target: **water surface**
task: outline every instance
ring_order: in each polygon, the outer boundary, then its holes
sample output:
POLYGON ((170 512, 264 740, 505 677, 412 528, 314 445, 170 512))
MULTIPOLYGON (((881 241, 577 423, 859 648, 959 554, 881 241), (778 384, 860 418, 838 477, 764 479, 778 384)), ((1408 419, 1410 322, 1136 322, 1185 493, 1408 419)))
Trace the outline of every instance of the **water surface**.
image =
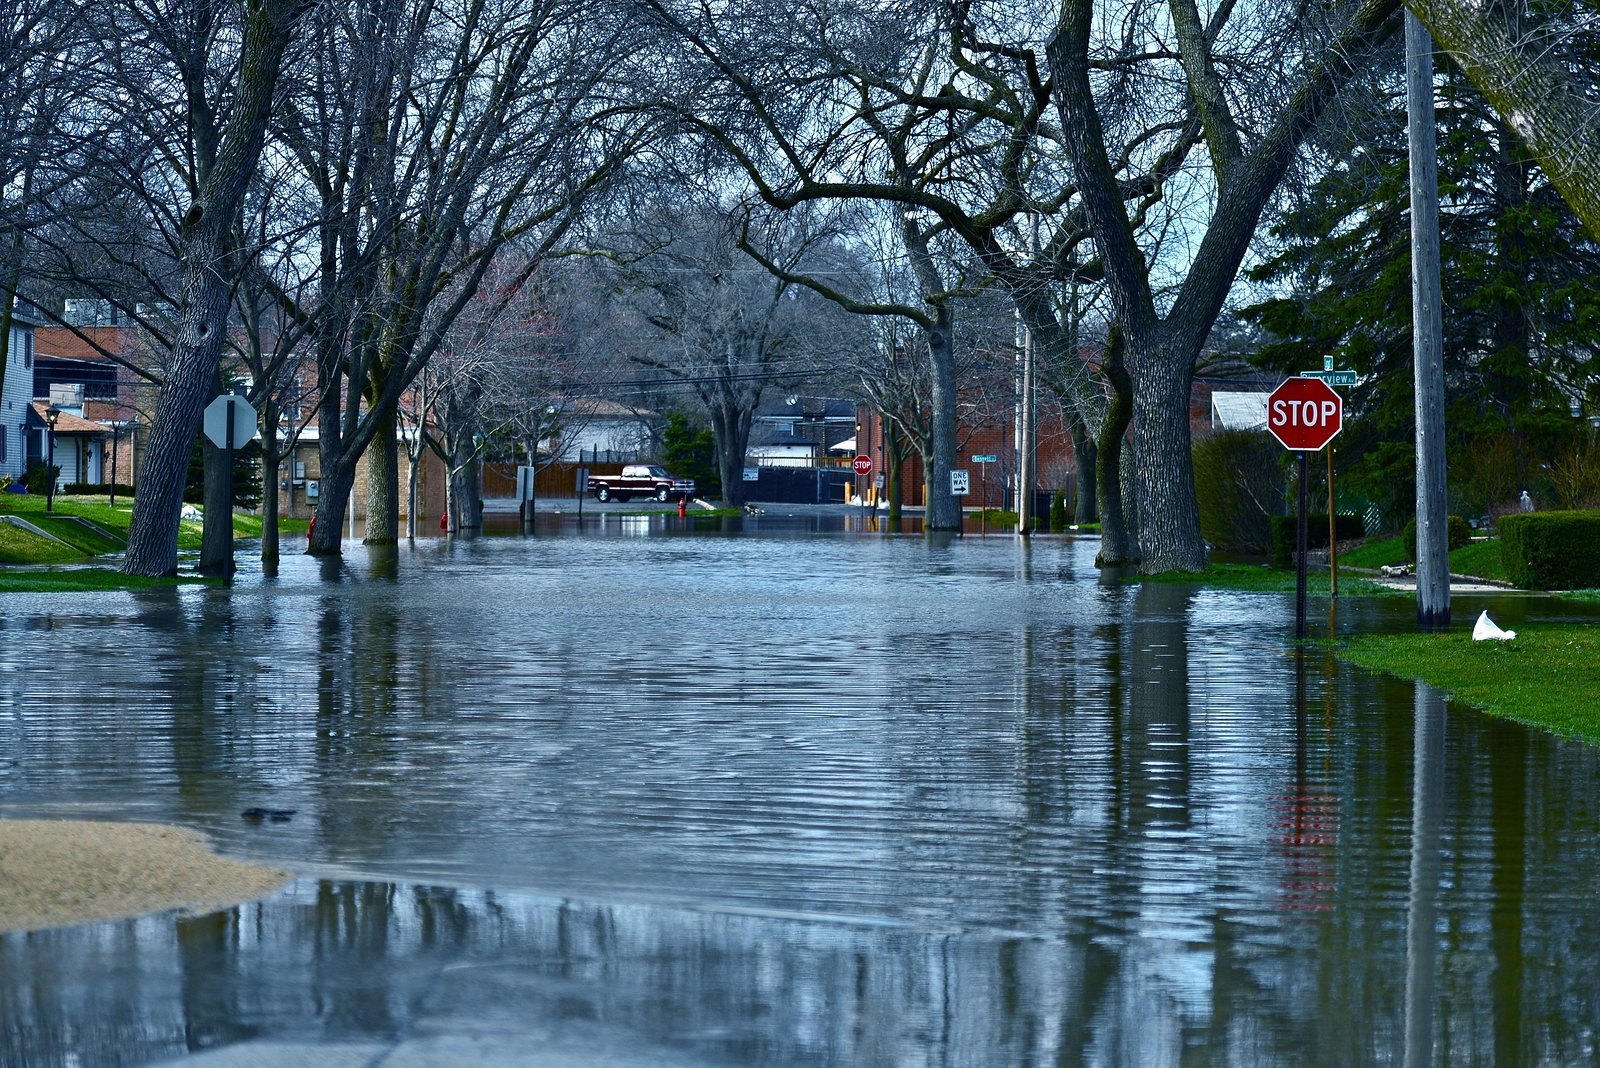
MULTIPOLYGON (((0 814, 164 820, 204 829, 225 853, 289 864, 303 876, 268 901, 203 918, 169 916, 0 938, 0 1064, 134 1064, 253 1037, 397 1041, 468 1021, 515 1041, 564 1041, 658 1063, 782 1065, 1382 1065, 1405 1058, 1408 999, 1435 1039, 1437 1064, 1593 1064, 1600 937, 1600 768, 1594 748, 1443 705, 1428 691, 1288 650, 1292 598, 1164 585, 1105 587, 1092 565, 1095 541, 827 535, 817 517, 706 521, 550 518, 538 537, 485 537, 374 557, 352 544, 342 565, 288 557, 277 575, 244 574, 233 588, 5 597, 0 615, 0 814), (296 810, 284 825, 240 820, 254 806, 296 810), (1412 789, 1418 751, 1430 789, 1412 789)), ((1408 627, 1414 609, 1406 599, 1350 599, 1332 622, 1337 630, 1408 627)), ((1545 597, 1458 598, 1461 620, 1486 603, 1508 625, 1583 612, 1545 597)))

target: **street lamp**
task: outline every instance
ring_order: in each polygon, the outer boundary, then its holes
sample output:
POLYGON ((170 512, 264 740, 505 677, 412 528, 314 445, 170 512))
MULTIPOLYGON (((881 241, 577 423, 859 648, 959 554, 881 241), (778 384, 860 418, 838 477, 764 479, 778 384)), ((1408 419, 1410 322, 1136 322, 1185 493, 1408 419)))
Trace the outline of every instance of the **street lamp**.
POLYGON ((53 462, 55 439, 55 431, 61 411, 56 405, 52 404, 46 409, 45 416, 48 427, 46 473, 47 506, 46 511, 50 513, 53 509, 53 499, 55 488, 55 466, 53 462))

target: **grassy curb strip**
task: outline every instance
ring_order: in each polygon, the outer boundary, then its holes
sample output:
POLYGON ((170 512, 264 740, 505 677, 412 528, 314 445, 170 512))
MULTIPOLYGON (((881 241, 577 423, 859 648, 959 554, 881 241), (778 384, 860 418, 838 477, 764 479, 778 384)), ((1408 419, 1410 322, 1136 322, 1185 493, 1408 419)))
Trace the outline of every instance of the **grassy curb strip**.
POLYGON ((1474 642, 1468 630, 1439 634, 1369 635, 1355 638, 1336 655, 1362 667, 1402 677, 1422 680, 1465 703, 1510 719, 1600 743, 1600 625, 1573 624, 1519 629, 1516 640, 1474 642))
MULTIPOLYGON (((1204 572, 1170 571, 1148 576, 1131 577, 1128 582, 1185 583, 1246 591, 1269 592, 1295 592, 1297 575, 1292 571, 1271 570, 1257 566, 1234 564, 1211 564, 1204 572)), ((1399 590, 1364 579, 1341 574, 1340 596, 1379 596, 1410 595, 1409 591, 1399 590)), ((1327 596, 1330 592, 1330 580, 1327 571, 1308 574, 1308 593, 1314 596, 1327 596)))
POLYGON ((192 577, 150 578, 126 575, 112 568, 83 568, 63 571, 14 571, 0 570, 0 593, 49 592, 56 593, 122 590, 200 584, 221 584, 221 579, 192 577))

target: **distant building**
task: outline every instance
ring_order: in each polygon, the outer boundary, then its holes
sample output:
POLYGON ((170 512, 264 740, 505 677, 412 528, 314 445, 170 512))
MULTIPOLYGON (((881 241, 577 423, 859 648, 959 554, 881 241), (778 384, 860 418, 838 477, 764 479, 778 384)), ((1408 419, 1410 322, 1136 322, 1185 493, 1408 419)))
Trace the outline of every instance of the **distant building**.
POLYGON ((1267 424, 1267 402, 1270 392, 1212 392, 1211 397, 1211 423, 1213 429, 1244 430, 1264 430, 1267 424))
POLYGON ((36 308, 19 298, 15 303, 3 379, 0 389, 0 474, 21 478, 26 469, 28 428, 33 396, 33 370, 35 359, 35 329, 44 324, 36 308))
POLYGON ((754 414, 745 459, 747 466, 817 466, 829 457, 847 457, 853 455, 857 428, 857 403, 851 400, 790 394, 775 403, 764 405, 754 414))

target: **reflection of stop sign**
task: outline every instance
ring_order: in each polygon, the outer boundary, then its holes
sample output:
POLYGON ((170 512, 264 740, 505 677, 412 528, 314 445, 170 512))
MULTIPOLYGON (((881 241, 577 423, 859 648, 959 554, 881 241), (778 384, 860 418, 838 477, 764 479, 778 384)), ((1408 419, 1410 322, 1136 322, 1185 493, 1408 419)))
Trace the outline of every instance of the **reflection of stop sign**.
POLYGON ((869 456, 862 454, 855 457, 852 465, 856 474, 865 475, 872 473, 873 463, 869 456))
POLYGON ((1342 430, 1342 398, 1320 378, 1289 378, 1268 397, 1268 429, 1287 449, 1297 451, 1313 451, 1321 449, 1342 430))

